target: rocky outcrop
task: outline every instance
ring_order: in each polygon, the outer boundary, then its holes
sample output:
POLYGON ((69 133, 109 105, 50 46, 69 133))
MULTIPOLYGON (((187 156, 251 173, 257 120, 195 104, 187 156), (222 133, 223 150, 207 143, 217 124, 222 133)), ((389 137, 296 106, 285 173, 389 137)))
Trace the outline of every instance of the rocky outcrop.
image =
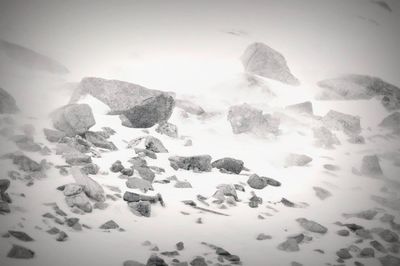
POLYGON ((400 88, 397 87, 377 77, 365 75, 351 74, 318 82, 318 86, 323 89, 321 94, 317 98, 324 100, 347 100, 370 99, 376 96, 380 98, 383 106, 388 110, 396 110, 400 108, 400 88))
POLYGON ((108 80, 100 78, 88 77, 82 80, 73 95, 70 102, 73 103, 77 102, 82 96, 91 95, 109 106, 111 110, 110 114, 120 115, 124 125, 129 127, 138 128, 147 128, 163 121, 167 121, 171 115, 175 104, 174 98, 167 93, 161 91, 148 89, 139 85, 122 81, 114 80, 108 80))
POLYGON ((333 130, 338 130, 342 131, 348 135, 353 136, 353 135, 357 135, 361 133, 361 128, 360 119, 358 116, 354 116, 336 111, 332 110, 331 110, 322 118, 322 122, 326 128, 333 130))
POLYGON ((296 86, 300 84, 299 80, 292 74, 283 55, 277 51, 267 45, 263 43, 253 43, 247 47, 244 53, 241 57, 242 63, 246 72, 282 82, 287 84, 296 86))
POLYGON ((85 104, 69 104, 58 109, 51 114, 52 121, 54 128, 63 132, 69 137, 73 137, 76 135, 81 135, 85 133, 95 124, 95 120, 91 109, 89 105, 85 104))
POLYGON ((5 90, 1 88, 0 89, 0 114, 11 114, 15 113, 19 111, 19 108, 17 107, 15 99, 5 90))

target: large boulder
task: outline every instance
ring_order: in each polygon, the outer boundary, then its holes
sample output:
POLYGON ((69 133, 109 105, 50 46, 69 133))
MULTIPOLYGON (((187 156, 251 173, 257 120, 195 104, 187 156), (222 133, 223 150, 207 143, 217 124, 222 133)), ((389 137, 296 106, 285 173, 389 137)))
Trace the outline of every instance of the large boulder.
POLYGON ((360 134, 361 133, 361 129, 360 118, 357 116, 355 116, 339 112, 337 111, 331 110, 322 118, 322 122, 326 128, 333 130, 340 130, 347 134, 351 136, 360 134))
POLYGON ((0 114, 11 114, 15 113, 19 111, 19 108, 17 107, 15 99, 6 91, 4 89, 0 88, 0 114))
POLYGON ((88 77, 82 80, 73 95, 70 102, 73 103, 77 102, 82 96, 91 95, 109 106, 111 110, 110 114, 121 115, 121 119, 124 119, 123 124, 130 127, 137 128, 146 128, 151 127, 156 124, 163 121, 167 121, 171 115, 175 104, 174 99, 169 93, 149 89, 136 84, 115 80, 108 80, 100 78, 88 77))
POLYGON ((396 110, 400 108, 400 88, 397 87, 377 77, 355 74, 350 74, 335 78, 323 80, 318 82, 318 86, 322 88, 322 93, 318 97, 319 99, 326 100, 346 100, 367 99, 371 99, 372 97, 379 96, 384 107, 390 110, 396 110))
POLYGON ((267 78, 279 81, 287 84, 296 86, 300 84, 299 80, 292 74, 283 55, 277 51, 263 43, 253 43, 247 47, 243 55, 241 56, 241 60, 245 70, 249 73, 258 75, 267 78))
POLYGON ((253 107, 248 104, 244 103, 245 104, 230 107, 227 118, 231 125, 234 134, 239 134, 249 132, 253 133, 260 136, 264 136, 270 134, 275 134, 275 135, 279 133, 279 127, 280 121, 276 118, 269 114, 263 114, 262 110, 257 109, 253 107))
POLYGON ((95 124, 95 120, 91 109, 89 105, 85 104, 69 104, 58 109, 51 114, 52 121, 54 128, 55 128, 65 133, 68 137, 73 137, 76 135, 81 135, 85 133, 95 124))

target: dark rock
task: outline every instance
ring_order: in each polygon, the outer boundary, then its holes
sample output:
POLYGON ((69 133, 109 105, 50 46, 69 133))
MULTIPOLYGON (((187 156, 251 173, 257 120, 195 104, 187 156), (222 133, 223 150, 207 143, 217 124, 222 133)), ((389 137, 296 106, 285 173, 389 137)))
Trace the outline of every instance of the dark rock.
POLYGON ((363 248, 359 254, 359 257, 366 258, 376 257, 375 256, 375 254, 374 249, 370 248, 366 247, 368 248, 363 248))
POLYGON ((8 233, 18 239, 22 241, 27 242, 34 241, 34 239, 29 236, 29 235, 24 232, 20 231, 15 231, 9 230, 8 233))
POLYGON ((151 182, 147 181, 147 180, 136 177, 131 177, 126 181, 126 185, 128 188, 135 189, 139 189, 143 191, 143 192, 147 192, 149 190, 154 190, 152 186, 151 182))
POLYGON ((35 253, 35 252, 29 249, 22 246, 17 245, 13 245, 10 251, 8 252, 7 257, 11 258, 22 259, 30 259, 34 257, 35 253))
POLYGON ((119 226, 115 221, 111 220, 108 221, 99 227, 101 229, 107 230, 112 229, 118 229, 119 227, 119 226))
POLYGON ((400 112, 394 112, 383 119, 379 125, 381 127, 394 132, 396 133, 400 132, 400 112))
POLYGON ((386 229, 378 231, 378 234, 381 238, 387 242, 391 243, 399 241, 399 237, 398 234, 390 230, 386 229))
POLYGON ((94 117, 92 112, 90 106, 86 104, 71 104, 62 107, 53 112, 51 116, 54 128, 55 128, 65 133, 67 136, 72 137, 86 133, 95 123, 94 117))
POLYGON ((124 167, 121 162, 121 161, 118 160, 114 162, 110 168, 110 171, 114 173, 117 173, 123 170, 124 168, 124 167))
POLYGON ((146 266, 168 266, 168 264, 161 258, 154 254, 152 255, 151 255, 146 264, 146 266))
POLYGON ((295 239, 291 238, 290 238, 278 245, 278 249, 289 252, 295 252, 300 250, 298 244, 298 243, 295 239))
POLYGON ((336 252, 336 255, 340 258, 345 260, 348 259, 352 258, 352 256, 349 251, 350 250, 346 249, 343 248, 336 252))
POLYGON ((68 237, 68 236, 64 231, 60 231, 56 239, 57 241, 62 242, 66 241, 68 237))
POLYGON ((139 216, 150 217, 151 215, 151 205, 149 201, 140 201, 136 202, 128 202, 128 205, 131 211, 135 214, 139 216))
POLYGON ((298 86, 300 83, 298 79, 291 73, 289 67, 287 66, 286 59, 277 51, 263 43, 257 43, 257 42, 248 46, 245 51, 241 58, 242 63, 246 72, 258 75, 267 78, 276 80, 290 85, 298 86))
POLYGON ((167 153, 168 151, 164 146, 160 140, 156 138, 151 136, 147 136, 145 139, 145 147, 146 149, 156 153, 167 153))
POLYGON ((128 260, 124 262, 123 265, 124 266, 147 266, 144 264, 136 261, 130 260, 128 260))
POLYGON ((195 266, 206 266, 208 265, 205 260, 205 258, 201 257, 197 257, 193 259, 190 263, 190 265, 195 266))
POLYGON ((226 157, 221 159, 220 159, 213 162, 212 163, 211 165, 213 168, 222 169, 228 172, 236 174, 240 174, 244 167, 244 162, 233 158, 226 157))
POLYGON ((211 160, 212 160, 211 156, 207 155, 200 155, 196 156, 192 156, 188 157, 176 156, 169 157, 168 159, 170 162, 171 167, 175 169, 176 170, 181 169, 188 170, 192 170, 196 172, 210 171, 211 169, 211 160))
POLYGON ((27 172, 32 172, 41 171, 42 169, 42 165, 33 160, 27 156, 21 153, 17 153, 14 153, 6 155, 6 157, 12 159, 13 163, 14 164, 18 166, 20 170, 27 172))
POLYGON ((343 229, 338 231, 337 230, 337 234, 341 236, 349 236, 350 232, 347 230, 343 229))
MULTIPOLYGON (((5 90, 1 88, 0 89, 0 114, 13 114, 19 111, 19 109, 16 104, 16 102, 12 95, 10 94, 5 90)), ((0 42, 1 44, 1 39, 0 42)))
POLYGON ((83 173, 89 175, 87 174, 95 175, 99 172, 100 168, 99 166, 93 163, 89 163, 81 167, 81 170, 83 173))
POLYGON ((125 168, 120 171, 122 175, 128 176, 132 176, 134 172, 133 169, 129 168, 125 168))
POLYGON ((382 253, 387 253, 387 249, 378 241, 376 240, 372 240, 374 241, 370 241, 370 244, 373 248, 382 253))
POLYGON ((269 235, 263 234, 265 233, 260 233, 256 238, 256 239, 261 241, 262 240, 272 239, 273 238, 269 235))
POLYGON ((176 247, 178 251, 180 251, 184 249, 184 243, 182 242, 178 242, 177 244, 176 242, 176 247))
POLYGON ((138 148, 134 148, 136 154, 138 154, 140 156, 142 153, 143 155, 153 159, 157 159, 157 155, 153 151, 145 149, 138 148))

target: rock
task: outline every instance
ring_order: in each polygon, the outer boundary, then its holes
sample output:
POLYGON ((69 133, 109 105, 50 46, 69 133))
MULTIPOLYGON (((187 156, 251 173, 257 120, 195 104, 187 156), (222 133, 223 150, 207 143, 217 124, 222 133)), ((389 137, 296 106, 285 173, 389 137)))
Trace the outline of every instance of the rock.
POLYGON ((168 264, 161 258, 154 254, 152 254, 148 260, 146 264, 146 266, 168 266, 168 264))
POLYGON ((372 220, 378 213, 379 212, 373 209, 369 209, 369 210, 362 211, 357 213, 347 214, 342 214, 347 218, 354 217, 367 220, 372 220))
POLYGON ((324 125, 326 127, 333 130, 340 130, 350 136, 360 134, 361 132, 360 118, 358 116, 354 116, 347 114, 346 114, 332 110, 331 110, 322 118, 322 122, 324 125))
POLYGON ((379 125, 381 127, 396 133, 400 132, 400 112, 394 112, 383 119, 379 125))
POLYGON ((19 108, 17 107, 16 102, 12 95, 2 88, 0 88, 0 114, 13 114, 19 112, 19 108))
POLYGON ((281 250, 289 252, 295 252, 300 250, 297 242, 296 239, 290 238, 287 239, 287 240, 278 245, 278 249, 281 250))
POLYGON ((294 113, 299 114, 313 115, 313 110, 312 103, 308 101, 307 101, 305 102, 304 102, 287 106, 284 108, 287 110, 294 113))
POLYGON ((82 173, 78 167, 72 167, 71 170, 72 175, 74 178, 77 184, 83 185, 85 194, 90 198, 100 202, 104 202, 105 200, 105 194, 103 189, 101 185, 98 184, 98 183, 88 176, 82 173))
POLYGON ((90 151, 92 147, 92 144, 90 143, 85 139, 78 135, 71 138, 67 137, 65 137, 61 140, 63 144, 59 143, 57 146, 57 154, 71 153, 75 153, 77 151, 81 153, 86 153, 90 151), (59 152, 59 147, 65 146, 66 144, 65 151, 59 152))
POLYGON ((306 155, 302 154, 296 154, 292 153, 288 155, 285 160, 285 167, 298 166, 304 166, 311 162, 312 160, 312 158, 306 155))
POLYGON ((325 127, 315 127, 317 128, 313 128, 313 135, 316 140, 315 143, 318 147, 327 148, 325 149, 330 149, 334 148, 335 145, 340 145, 340 142, 336 135, 331 132, 330 130, 325 127))
POLYGON ((236 190, 234 186, 230 184, 221 184, 217 186, 218 191, 221 191, 224 196, 233 197, 235 201, 237 201, 239 200, 237 195, 236 190))
POLYGON ((122 175, 127 176, 132 176, 134 172, 133 169, 129 168, 125 168, 120 171, 122 175))
POLYGON ((263 43, 256 42, 248 46, 245 51, 241 58, 242 63, 246 72, 282 82, 291 85, 296 86, 301 85, 299 81, 290 71, 289 67, 287 66, 286 59, 277 51, 263 43))
POLYGON ((7 257, 11 258, 20 259, 30 259, 34 257, 35 254, 36 253, 31 250, 22 246, 17 245, 13 245, 10 251, 8 252, 7 257))
POLYGON ((362 175, 373 177, 378 177, 378 178, 383 176, 383 173, 379 163, 379 157, 378 159, 377 155, 365 155, 362 159, 362 163, 360 171, 362 175))
POLYGON ((327 190, 323 188, 319 187, 313 187, 314 190, 316 194, 316 196, 322 200, 326 200, 325 199, 332 196, 332 194, 327 190))
POLYGON ((5 179, 0 179, 0 200, 3 199, 4 195, 9 187, 11 182, 9 181, 11 180, 5 179))
POLYGON ((247 181, 248 185, 252 188, 255 189, 261 189, 265 188, 268 184, 266 179, 265 177, 261 177, 255 174, 252 174, 247 181))
POLYGON ((182 242, 178 242, 177 244, 176 242, 176 247, 178 251, 180 251, 184 249, 184 243, 182 242))
POLYGON ((387 198, 379 196, 373 195, 372 194, 371 199, 374 201, 384 206, 393 210, 400 210, 400 198, 387 198))
POLYGON ((257 109, 245 103, 243 104, 230 107, 227 118, 231 125, 234 134, 239 134, 249 132, 253 133, 259 136, 265 136, 269 134, 277 135, 279 132, 279 127, 280 121, 276 118, 269 114, 263 114, 262 110, 257 109))
POLYGON ((336 255, 340 258, 345 260, 348 259, 352 258, 352 256, 349 251, 350 250, 346 249, 343 248, 336 252, 336 255))
POLYGON ((340 236, 349 236, 350 232, 347 230, 343 229, 338 231, 337 230, 337 234, 340 236))
POLYGON ((140 177, 150 182, 151 183, 153 182, 155 177, 155 173, 148 167, 147 166, 145 167, 136 167, 135 170, 137 170, 140 177))
POLYGON ((99 78, 90 77, 82 79, 71 99, 71 102, 76 102, 83 96, 89 94, 101 101, 110 107, 112 114, 122 115, 127 120, 125 125, 136 128, 146 128, 151 127, 156 124, 163 121, 167 121, 171 115, 174 107, 174 99, 166 93, 160 91, 147 89, 147 88, 131 83, 115 80, 108 80, 99 78))
POLYGON ((77 207, 83 211, 88 213, 92 211, 92 206, 89 199, 84 192, 84 187, 78 184, 66 184, 64 188, 63 192, 66 197, 65 199, 68 206, 71 208, 77 207))
POLYGON ((17 231, 9 230, 8 233, 18 239, 22 241, 27 242, 34 241, 34 239, 29 236, 29 235, 24 232, 20 231, 17 231))
POLYGON ((79 165, 85 165, 93 162, 90 156, 79 152, 75 152, 73 153, 68 153, 64 155, 66 163, 67 163, 74 166, 79 165))
POLYGON ((370 99, 377 96, 381 98, 382 105, 388 110, 395 110, 400 108, 400 89, 392 84, 386 82, 379 78, 365 75, 349 74, 337 78, 325 80, 318 82, 318 86, 323 87, 323 92, 319 97, 320 99, 327 100, 347 100, 366 99, 370 99))
POLYGON ((4 201, 0 200, 0 214, 5 213, 10 213, 10 211, 11 211, 8 203, 4 201))
POLYGON ((114 173, 117 173, 123 170, 124 168, 124 167, 121 162, 121 161, 118 160, 114 162, 110 168, 110 171, 114 173))
POLYGON ((187 181, 177 181, 174 186, 176 188, 192 188, 192 185, 187 181))
POLYGON ((161 134, 166 135, 172 138, 177 138, 178 136, 178 129, 176 125, 169 123, 164 121, 164 122, 159 123, 155 130, 157 133, 161 134))
POLYGON ((261 241, 262 240, 272 239, 273 238, 269 235, 263 234, 265 233, 260 233, 256 238, 256 239, 261 241))
POLYGON ((58 142, 62 141, 65 136, 66 138, 66 134, 63 132, 56 130, 44 128, 43 131, 46 138, 49 142, 58 142))
POLYGON ((195 266, 206 266, 208 265, 203 257, 199 257, 199 256, 195 258, 190 262, 190 265, 195 266))
POLYGON ((204 109, 198 105, 188 100, 184 100, 176 99, 175 101, 176 107, 177 107, 184 110, 186 112, 195 115, 201 115, 205 113, 204 109))
POLYGON ((149 190, 154 190, 151 183, 149 181, 136 177, 131 177, 126 181, 126 185, 128 188, 135 189, 139 189, 143 191, 143 192, 147 192, 149 190))
POLYGON ((24 135, 18 135, 16 136, 15 136, 11 139, 14 141, 18 148, 19 148, 24 151, 34 152, 38 152, 42 150, 42 146, 34 142, 32 137, 24 135))
POLYGON ((160 140, 156 138, 151 136, 147 136, 145 140, 145 147, 146 149, 156 153, 168 153, 168 151, 164 146, 160 140))
POLYGON ((89 175, 87 174, 95 175, 99 172, 100 168, 99 166, 93 163, 89 163, 81 167, 81 172, 84 172, 82 173, 89 175))
POLYGON ((400 258, 390 255, 385 255, 385 256, 378 258, 382 266, 395 266, 400 265, 400 258))
POLYGON ((370 244, 373 248, 382 253, 387 253, 387 249, 378 241, 377 240, 373 240, 369 242, 371 243, 370 244))
POLYGON ((71 104, 62 107, 53 112, 51 116, 54 128, 55 128, 65 133, 68 137, 73 137, 76 135, 81 135, 85 133, 95 124, 95 120, 91 109, 89 105, 85 104, 71 104))
POLYGON ((381 238, 387 242, 391 243, 399 241, 399 237, 398 234, 390 230, 386 229, 378 231, 378 234, 381 238))
POLYGON ((375 257, 375 254, 374 249, 370 248, 366 247, 368 248, 364 248, 360 251, 359 256, 359 257, 364 258, 368 258, 375 257))
POLYGON ((85 133, 85 136, 86 140, 93 144, 95 146, 100 148, 107 149, 113 151, 118 150, 116 146, 111 142, 106 140, 103 136, 95 132, 89 131, 85 133))
POLYGON ((126 191, 123 196, 124 201, 130 202, 134 202, 147 201, 151 203, 161 202, 159 203, 163 206, 164 206, 164 202, 161 195, 159 193, 154 196, 141 195, 139 194, 127 191, 126 191))
POLYGON ((130 260, 128 260, 124 262, 123 265, 124 266, 147 266, 144 264, 136 261, 130 260))
POLYGON ((196 156, 188 156, 190 157, 174 156, 168 158, 168 159, 172 168, 176 170, 181 169, 188 170, 192 170, 196 172, 211 171, 211 161, 212 159, 210 155, 200 155, 196 156))
POLYGON ((56 241, 63 242, 67 240, 68 236, 64 231, 60 231, 56 239, 56 241))
POLYGON ((212 162, 211 166, 218 169, 229 172, 229 173, 240 174, 244 167, 244 162, 233 158, 225 157, 226 158, 219 159, 213 162, 212 162))
POLYGON ((325 164, 323 165, 324 169, 331 171, 339 171, 340 169, 340 167, 336 165, 330 164, 325 164))
POLYGON ((316 233, 325 234, 328 230, 327 228, 314 221, 306 219, 307 218, 299 218, 295 220, 300 224, 301 228, 302 227, 306 230, 316 233))
POLYGON ((5 155, 5 159, 6 158, 12 159, 13 164, 17 165, 20 168, 18 169, 26 172, 38 172, 42 170, 42 165, 38 163, 22 153, 18 152, 14 152, 16 153, 13 153, 5 155))
POLYGON ((138 148, 134 148, 136 155, 137 153, 140 157, 142 153, 143 155, 153 159, 157 159, 157 154, 152 151, 145 149, 138 148))
POLYGON ((108 221, 99 227, 101 229, 107 230, 112 229, 118 229, 119 227, 119 226, 115 221, 111 220, 108 221))

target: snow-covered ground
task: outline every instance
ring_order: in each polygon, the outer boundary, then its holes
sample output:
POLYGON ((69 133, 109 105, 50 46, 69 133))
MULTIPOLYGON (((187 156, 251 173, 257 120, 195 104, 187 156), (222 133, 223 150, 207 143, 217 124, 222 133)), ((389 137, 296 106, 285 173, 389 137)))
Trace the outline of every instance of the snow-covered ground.
MULTIPOLYGON (((379 220, 385 213, 395 215, 395 222, 400 223, 400 214, 371 200, 371 195, 386 195, 380 190, 387 185, 385 181, 355 174, 351 168, 359 169, 364 155, 378 155, 385 178, 399 181, 399 165, 393 161, 400 156, 399 135, 389 137, 377 126, 389 113, 377 99, 346 101, 320 101, 315 99, 318 89, 316 82, 345 73, 356 73, 377 76, 395 85, 400 86, 399 66, 400 58, 400 2, 388 0, 392 13, 369 1, 285 1, 239 1, 197 2, 162 2, 122 1, 118 4, 84 1, 43 1, 9 2, 0 5, 0 38, 15 42, 58 60, 70 69, 70 74, 61 76, 23 68, 1 54, 0 85, 14 96, 21 112, 13 116, 18 125, 31 124, 35 127, 34 140, 51 148, 53 154, 44 156, 37 153, 23 152, 37 162, 44 158, 55 165, 65 165, 64 159, 55 153, 55 144, 47 142, 42 128, 52 128, 49 113, 68 102, 77 82, 87 76, 124 80, 153 89, 176 92, 178 98, 186 98, 200 105, 211 116, 203 117, 192 115, 183 118, 181 108, 175 108, 169 122, 177 125, 179 134, 192 140, 193 146, 184 146, 184 140, 159 134, 152 127, 147 134, 143 130, 124 127, 117 116, 105 115, 109 107, 89 95, 79 101, 91 105, 96 121, 93 132, 107 126, 117 131, 109 140, 118 147, 118 151, 104 152, 101 158, 93 158, 93 162, 109 173, 93 175, 93 179, 103 186, 107 194, 114 194, 107 185, 119 187, 123 194, 128 189, 118 174, 109 171, 111 164, 117 160, 128 166, 128 160, 136 155, 134 151, 126 148, 128 140, 149 134, 160 139, 169 152, 157 154, 157 159, 146 158, 148 164, 164 168, 166 172, 155 176, 158 181, 174 175, 191 183, 192 188, 174 188, 174 182, 167 184, 154 183, 149 195, 161 194, 167 206, 153 205, 151 217, 138 217, 132 213, 124 200, 107 200, 108 208, 81 215, 72 213, 58 187, 75 181, 71 175, 63 176, 54 166, 46 171, 47 178, 35 180, 31 187, 19 180, 12 180, 8 192, 12 198, 11 213, 0 216, 0 235, 10 230, 24 231, 35 240, 24 243, 12 237, 0 239, 0 265, 119 265, 130 259, 146 263, 155 245, 162 251, 175 251, 175 244, 181 240, 186 246, 176 258, 189 262, 196 256, 203 256, 215 265, 217 257, 214 251, 200 242, 206 242, 219 246, 240 257, 242 265, 289 265, 294 261, 307 265, 354 265, 354 260, 370 266, 381 265, 377 258, 359 258, 353 253, 353 258, 341 263, 336 262, 338 250, 354 244, 361 248, 370 246, 370 238, 355 244, 358 238, 353 232, 346 238, 335 233, 342 228, 334 222, 355 223, 369 229, 390 226, 379 220), (315 147, 311 126, 316 122, 302 116, 294 116, 307 125, 282 126, 282 134, 267 139, 249 134, 233 134, 227 115, 230 106, 245 103, 253 105, 267 113, 282 111, 285 106, 311 100, 315 115, 324 116, 330 109, 360 117, 365 144, 351 144, 344 133, 336 132, 341 143, 334 150, 315 147), (292 86, 261 78, 263 86, 249 87, 239 58, 249 44, 256 41, 266 43, 284 55, 291 70, 300 80, 301 86, 292 86), (249 171, 239 175, 221 173, 214 167, 211 172, 197 173, 170 168, 168 157, 174 155, 187 156, 209 154, 214 160, 229 156, 242 160, 249 171), (243 184, 246 192, 237 191, 240 202, 223 210, 211 202, 219 184, 243 184), (55 203, 71 217, 78 217, 81 223, 92 227, 79 232, 41 216, 53 210, 45 203, 55 203), (300 244, 299 252, 285 252, 276 247, 289 236, 300 233, 313 237, 312 241, 300 244), (247 186, 248 173, 274 178, 283 184, 279 187, 268 186, 260 191, 247 186), (209 208, 230 215, 222 216, 197 210, 183 204, 182 200, 195 200, 198 193, 209 198, 209 208), (284 167, 285 156, 290 153, 306 154, 313 159, 306 167, 284 167), (14 243, 24 246, 36 252, 34 258, 27 260, 8 258, 7 254, 14 243), (305 231, 295 220, 301 217, 316 221, 329 229, 325 235, 305 231), (374 208, 379 212, 373 220, 344 217, 343 213, 355 213, 374 208), (68 234, 68 241, 60 242, 45 231, 56 225, 68 234), (106 232, 98 227, 109 220, 113 220, 126 231, 113 230, 106 232), (250 208, 248 204, 252 190, 264 201, 258 208, 250 208), (313 190, 315 186, 327 189, 333 195, 324 200, 319 199, 313 190), (280 203, 282 197, 299 204, 303 208, 289 208, 280 203), (338 165, 340 170, 331 172, 323 168, 324 163, 338 165), (255 238, 262 232, 272 238, 260 241, 255 238), (141 245, 146 240, 151 241, 151 246, 141 245), (202 217, 203 224, 195 222, 202 217), (314 250, 324 250, 324 255, 314 250)), ((18 147, 6 137, 0 136, 1 154, 17 151, 18 147)), ((7 178, 8 172, 17 168, 8 160, 0 160, 1 178, 7 178)), ((386 255, 375 250, 375 257, 386 255)), ((169 263, 173 259, 161 256, 169 263)), ((373 237, 384 243, 377 235, 373 237)))

